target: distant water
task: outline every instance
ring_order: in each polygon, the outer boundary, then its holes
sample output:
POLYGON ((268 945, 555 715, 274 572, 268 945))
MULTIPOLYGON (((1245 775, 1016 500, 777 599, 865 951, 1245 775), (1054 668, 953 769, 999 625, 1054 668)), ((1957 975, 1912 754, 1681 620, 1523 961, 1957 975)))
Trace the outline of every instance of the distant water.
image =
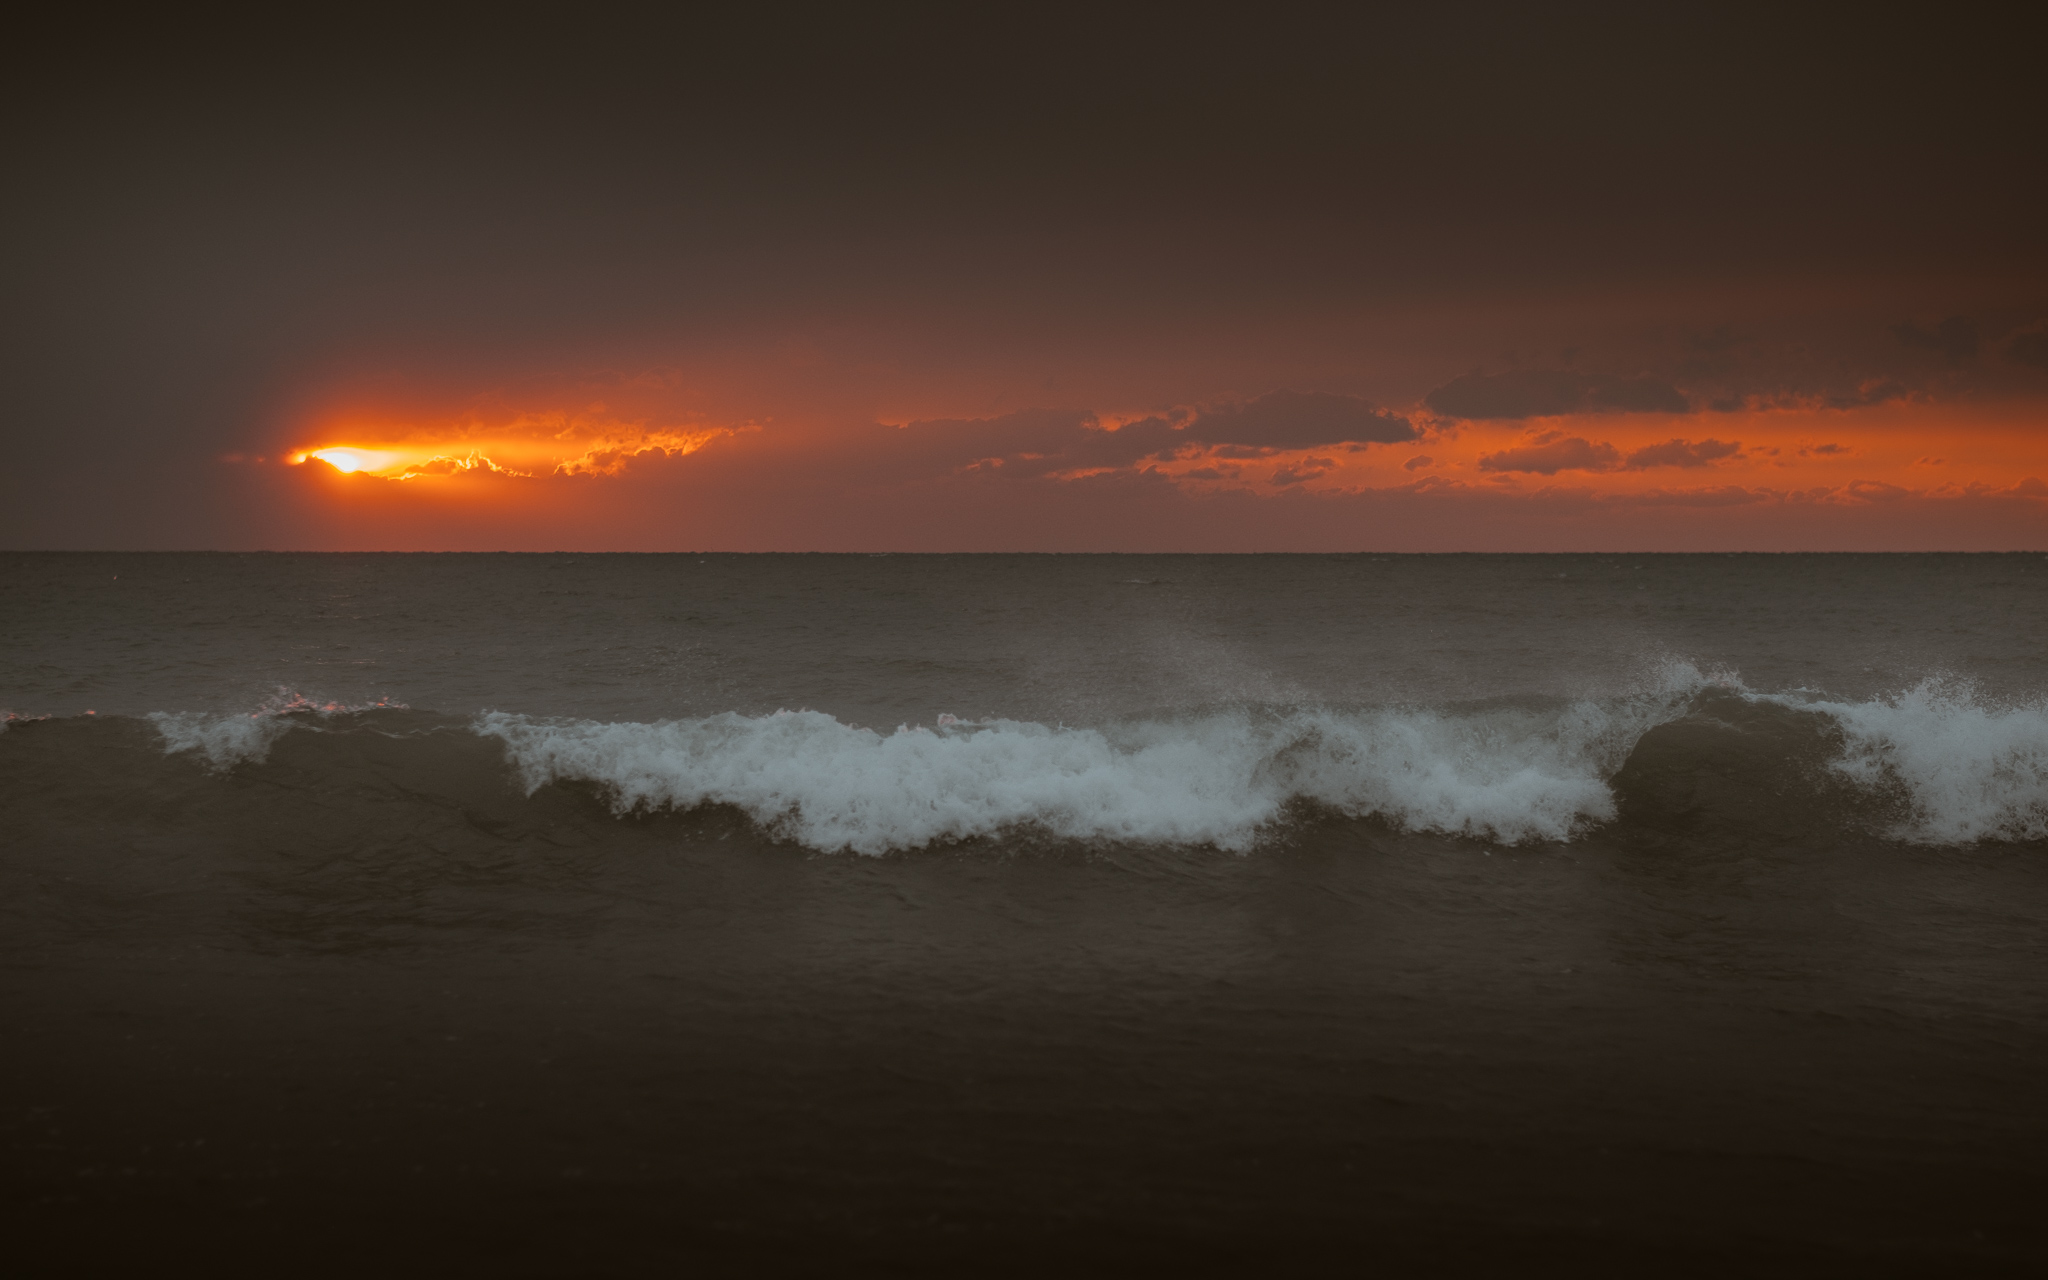
POLYGON ((436 1273, 596 1255, 618 1269, 769 1255, 877 1266, 1183 1259, 1336 1251, 1393 1265, 1837 1269, 2034 1266, 2048 1257, 2034 1209, 2048 1100, 2048 556, 1444 556, 16 555, 0 556, 0 890, 13 1205, 24 1215, 261 1241, 328 1237, 337 1273, 403 1256, 436 1273))

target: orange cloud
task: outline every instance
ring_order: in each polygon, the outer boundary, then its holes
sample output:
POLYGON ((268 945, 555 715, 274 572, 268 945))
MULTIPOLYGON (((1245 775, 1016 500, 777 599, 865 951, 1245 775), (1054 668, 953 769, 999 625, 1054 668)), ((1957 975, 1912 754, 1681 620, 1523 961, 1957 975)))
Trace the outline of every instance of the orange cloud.
POLYGON ((289 505, 322 530, 316 545, 397 547, 835 549, 1408 549, 2008 546, 2048 545, 2048 433, 2039 401, 1945 404, 1909 398, 1855 408, 1753 409, 1712 414, 1632 411, 1616 404, 1626 389, 1593 384, 1596 408, 1529 419, 1441 419, 1418 403, 1383 407, 1356 397, 1292 391, 1157 409, 1121 404, 887 422, 796 406, 722 426, 688 410, 699 388, 678 382, 642 388, 618 383, 574 408, 501 406, 488 413, 332 414, 296 454, 328 465, 304 468, 289 505))
POLYGON ((366 442, 360 437, 350 442, 296 450, 286 460, 295 465, 320 461, 342 473, 403 482, 438 477, 486 477, 532 479, 541 477, 616 476, 639 458, 686 456, 734 429, 726 427, 650 428, 640 424, 601 424, 569 419, 558 427, 544 420, 523 419, 495 429, 458 429, 441 433, 423 431, 395 441, 366 442))

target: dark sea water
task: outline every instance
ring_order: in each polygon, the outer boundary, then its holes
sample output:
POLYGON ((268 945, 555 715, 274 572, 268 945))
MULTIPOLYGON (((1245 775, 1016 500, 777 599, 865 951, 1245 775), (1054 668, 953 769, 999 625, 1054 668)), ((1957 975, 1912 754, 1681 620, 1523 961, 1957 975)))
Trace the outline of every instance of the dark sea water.
POLYGON ((2048 556, 1202 556, 0 555, 0 1218, 29 1274, 138 1274, 176 1259, 223 1273, 501 1275, 1361 1271, 1395 1274, 1833 1275, 2040 1274, 2048 1259, 2048 556))

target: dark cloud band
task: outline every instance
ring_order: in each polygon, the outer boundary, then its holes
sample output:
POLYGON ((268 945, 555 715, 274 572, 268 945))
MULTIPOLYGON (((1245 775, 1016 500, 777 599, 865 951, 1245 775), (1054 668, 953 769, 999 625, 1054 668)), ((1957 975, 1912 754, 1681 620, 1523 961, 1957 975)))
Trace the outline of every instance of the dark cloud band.
POLYGON ((924 455, 927 467, 946 470, 971 465, 1023 477, 1078 471, 1126 468, 1143 462, 1211 452, 1222 458, 1258 458, 1291 450, 1413 441, 1419 434, 1411 421, 1354 396, 1282 390, 1245 402, 1141 419, 1110 430, 1090 411, 1033 409, 986 419, 925 420, 908 424, 905 441, 924 455))

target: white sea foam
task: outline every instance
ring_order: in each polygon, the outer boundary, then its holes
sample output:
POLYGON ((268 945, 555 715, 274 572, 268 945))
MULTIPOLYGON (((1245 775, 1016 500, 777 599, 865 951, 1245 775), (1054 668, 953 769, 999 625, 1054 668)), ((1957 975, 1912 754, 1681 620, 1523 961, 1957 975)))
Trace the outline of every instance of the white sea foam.
POLYGON ((1352 815, 1377 814, 1405 828, 1517 842, 1567 839, 1584 826, 1614 817, 1614 799, 1605 781, 1644 730, 1682 710, 1684 694, 1672 691, 1611 704, 1584 702, 1546 711, 1517 708, 1223 714, 1099 730, 1000 720, 968 724, 944 716, 938 729, 902 728, 886 735, 813 712, 718 716, 647 724, 537 719, 495 712, 477 720, 477 732, 502 739, 529 791, 559 780, 587 780, 610 790, 619 811, 731 804, 780 834, 816 849, 876 853, 1030 826, 1064 837, 1203 844, 1244 851, 1294 798, 1317 801, 1352 815))
POLYGON ((404 704, 385 700, 355 705, 311 700, 289 689, 279 689, 277 694, 252 713, 154 712, 147 717, 162 735, 167 753, 199 751, 214 769, 225 770, 240 764, 263 762, 277 740, 296 727, 313 724, 328 716, 380 708, 404 708, 404 704))
MULTIPOLYGON (((2048 838, 2048 702, 1988 702, 1966 683, 1934 678, 1891 696, 1851 703, 1809 694, 1756 695, 1727 672, 1706 676, 1682 661, 1657 667, 1632 696, 1557 704, 1221 713, 1092 729, 995 719, 881 733, 807 711, 633 724, 485 713, 472 728, 501 742, 529 792, 559 780, 598 784, 621 812, 731 804, 778 834, 819 850, 876 853, 1030 827, 1064 837, 1250 848, 1298 800, 1356 816, 1375 815, 1399 827, 1510 843, 1567 840, 1617 813, 1609 781, 1646 731, 1683 715, 1707 687, 1829 715, 1842 729, 1842 751, 1831 767, 1863 788, 1904 796, 1911 810, 1892 837, 1941 844, 2048 838)), ((368 708, 316 702, 285 691, 251 714, 158 713, 151 716, 169 752, 198 751, 215 770, 263 761, 283 734, 368 708)))
POLYGON ((155 712, 148 716, 163 737, 168 753, 199 751, 215 769, 226 769, 241 764, 264 761, 275 741, 294 727, 291 721, 280 716, 259 714, 220 714, 204 712, 155 712))
POLYGON ((1901 788, 1911 804, 1911 817, 1889 834, 1920 843, 1953 844, 1985 839, 2030 840, 2048 838, 2048 703, 1988 704, 1966 682, 1931 677, 1898 694, 1865 703, 1821 702, 1804 704, 1832 715, 1844 734, 1844 754, 1833 767, 1866 788, 1901 788))

